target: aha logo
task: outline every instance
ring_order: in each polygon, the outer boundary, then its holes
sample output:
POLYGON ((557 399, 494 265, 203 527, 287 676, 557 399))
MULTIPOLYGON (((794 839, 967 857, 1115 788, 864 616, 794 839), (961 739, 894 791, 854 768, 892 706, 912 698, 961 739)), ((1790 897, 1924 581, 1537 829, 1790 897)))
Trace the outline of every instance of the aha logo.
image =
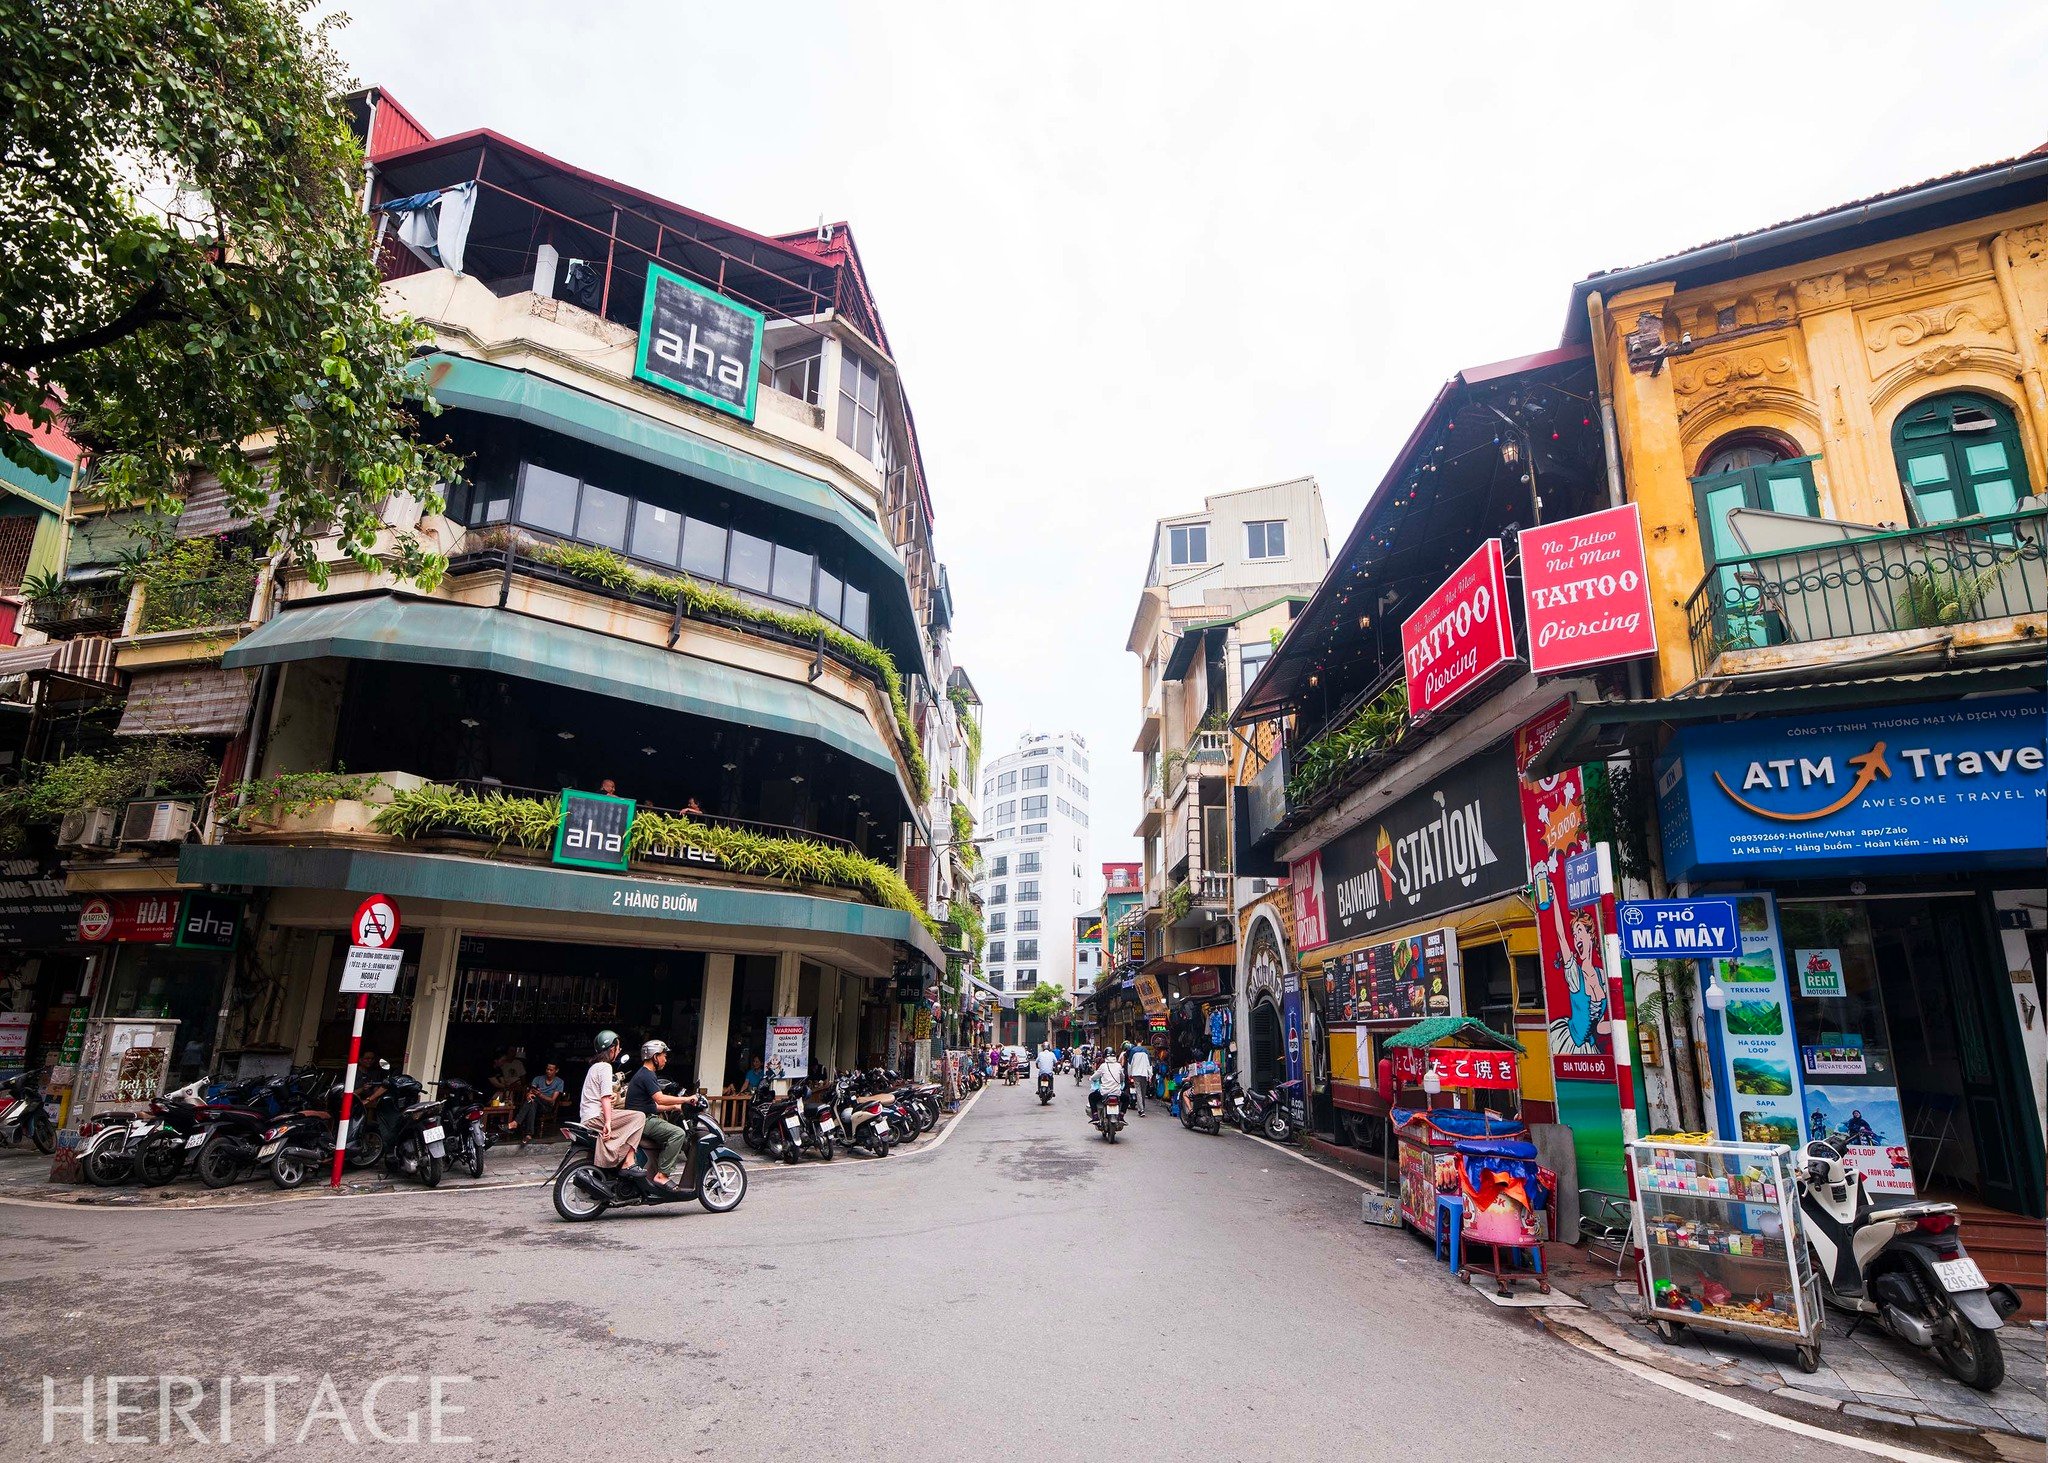
POLYGON ((687 340, 665 327, 657 328, 651 350, 656 357, 676 367, 711 378, 729 390, 740 391, 746 380, 746 363, 738 357, 716 352, 710 346, 699 341, 697 325, 693 323, 689 326, 687 340))
POLYGON ((623 848, 622 835, 617 832, 608 832, 593 820, 580 826, 571 822, 564 831, 564 849, 582 852, 598 852, 616 857, 623 848))

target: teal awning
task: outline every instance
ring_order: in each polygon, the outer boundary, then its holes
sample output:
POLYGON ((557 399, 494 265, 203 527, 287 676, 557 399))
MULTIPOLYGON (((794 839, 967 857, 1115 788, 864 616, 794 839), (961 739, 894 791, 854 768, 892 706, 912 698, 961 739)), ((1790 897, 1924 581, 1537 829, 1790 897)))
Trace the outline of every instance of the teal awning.
POLYGON ((327 658, 368 660, 465 668, 539 681, 820 742, 887 772, 902 785, 895 758, 871 723, 854 708, 804 684, 503 609, 391 595, 289 605, 223 655, 228 669, 327 658))
POLYGON ((40 454, 55 474, 51 477, 44 477, 4 456, 0 456, 0 490, 10 491, 61 514, 67 507, 73 476, 72 465, 38 447, 40 454))
POLYGON ((408 899, 594 915, 740 930, 775 929, 907 943, 942 968, 944 955, 922 925, 906 911, 815 895, 567 870, 544 865, 430 854, 244 844, 224 845, 186 844, 180 851, 178 878, 182 884, 305 889, 388 894, 402 905, 408 899))

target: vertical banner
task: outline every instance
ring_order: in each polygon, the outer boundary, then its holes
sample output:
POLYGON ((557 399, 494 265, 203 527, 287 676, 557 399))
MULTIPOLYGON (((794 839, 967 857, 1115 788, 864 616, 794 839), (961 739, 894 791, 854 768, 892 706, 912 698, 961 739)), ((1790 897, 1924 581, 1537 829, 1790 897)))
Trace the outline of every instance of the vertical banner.
POLYGON ((1306 1121, 1307 1113, 1305 1094, 1303 1051, 1303 998, 1300 972, 1288 970, 1280 976, 1281 998, 1281 1012, 1285 1053, 1286 1079, 1294 1085, 1288 1089, 1287 1104, 1297 1121, 1306 1121))
POLYGON ((1292 862, 1290 868, 1290 884, 1294 907, 1297 950, 1304 951, 1319 947, 1329 942, 1325 918, 1321 853, 1320 849, 1292 862))
POLYGON ((1711 978, 1718 978, 1727 998, 1718 1020, 1709 1019, 1709 1027, 1719 1027, 1718 1053, 1723 1096, 1719 1113, 1724 1136, 1741 1141, 1785 1144, 1799 1151, 1805 1140, 1799 1046, 1790 1004, 1788 979, 1781 954, 1775 902, 1767 893, 1734 895, 1742 954, 1700 962, 1711 978))
MULTIPOLYGON (((1612 896, 1600 896, 1575 906, 1567 899, 1567 864, 1592 850, 1583 771, 1576 767, 1547 778, 1521 781, 1525 839, 1533 883, 1553 1069, 1557 1081, 1615 1081, 1611 1033, 1599 1029, 1609 1021, 1609 994, 1603 963, 1604 934, 1615 927, 1612 896)), ((1570 704, 1562 702, 1520 727, 1516 734, 1517 768, 1523 774, 1561 726, 1570 704)))
POLYGON ((809 1072, 810 1034, 810 1016, 782 1016, 770 1018, 767 1024, 764 1048, 764 1077, 768 1080, 806 1078, 809 1072))

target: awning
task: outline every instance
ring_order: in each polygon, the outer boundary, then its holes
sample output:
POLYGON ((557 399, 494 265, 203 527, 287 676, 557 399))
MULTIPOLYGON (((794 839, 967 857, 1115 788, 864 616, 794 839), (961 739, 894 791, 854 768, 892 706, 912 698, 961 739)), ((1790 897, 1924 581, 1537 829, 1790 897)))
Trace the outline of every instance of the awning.
POLYGON ((1422 1020, 1378 1043, 1384 1049, 1407 1048, 1422 1049, 1449 1044, 1469 1049, 1522 1052, 1524 1048, 1516 1041, 1501 1035, 1474 1017, 1433 1017, 1422 1020))
POLYGON ((59 642, 46 642, 35 646, 8 648, 0 651, 0 681, 40 671, 48 670, 61 646, 59 642))
POLYGON ((899 778, 896 760, 865 717, 852 707, 800 683, 511 611, 435 600, 381 595, 287 607, 225 653, 222 664, 231 669, 326 658, 353 659, 467 668, 538 681, 821 742, 899 778))
POLYGON ((255 674, 248 670, 201 666, 134 672, 120 724, 114 729, 119 736, 178 734, 206 737, 237 736, 246 724, 256 682, 255 674))
POLYGON ((772 928, 901 942, 940 964, 939 948, 915 917, 902 910, 806 894, 575 871, 550 866, 441 855, 240 844, 187 844, 180 849, 178 880, 184 884, 328 890, 352 893, 385 893, 402 902, 411 899, 601 916, 625 920, 744 929, 772 928))
POLYGON ((1161 955, 1143 966, 1146 973, 1155 973, 1179 969, 1188 970, 1204 967, 1219 967, 1234 970, 1236 963, 1236 947, 1233 941, 1207 947, 1161 955))

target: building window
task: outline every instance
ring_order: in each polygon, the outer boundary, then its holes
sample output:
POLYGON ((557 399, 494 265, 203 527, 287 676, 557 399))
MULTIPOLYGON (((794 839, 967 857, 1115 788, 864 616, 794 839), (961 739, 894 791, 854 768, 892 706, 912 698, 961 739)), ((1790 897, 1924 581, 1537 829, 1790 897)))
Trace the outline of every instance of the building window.
POLYGON ((1037 974, 1035 969, 1020 969, 1017 973, 1016 990, 1027 990, 1035 987, 1037 983, 1037 974))
POLYGON ((813 339, 783 348, 776 353, 770 384, 775 390, 794 397, 814 407, 818 405, 822 357, 822 339, 813 339))
POLYGON ((1168 531, 1170 564, 1176 566, 1206 563, 1208 559, 1206 539, 1207 524, 1171 526, 1168 531))
POLYGON ((1284 520, 1247 522, 1247 558, 1252 559, 1281 558, 1287 556, 1285 526, 1284 520))
POLYGON ((1021 933, 1036 932, 1039 928, 1039 917, 1036 909, 1019 911, 1017 929, 1021 933))
POLYGON ((1022 874, 1039 872, 1041 865, 1041 855, 1036 852, 1024 852, 1019 854, 1018 865, 1018 872, 1022 874))
POLYGON ((529 527, 566 537, 574 537, 576 522, 576 507, 580 484, 576 478, 533 463, 527 463, 522 478, 519 511, 520 521, 529 527))
POLYGON ((1021 786, 1026 789, 1048 787, 1050 769, 1049 765, 1039 765, 1022 769, 1021 786))
POLYGON ((839 384, 840 407, 837 428, 839 440, 870 461, 878 460, 882 435, 881 422, 881 380, 879 370, 854 353, 842 350, 839 384))
POLYGON ((1755 509, 1802 517, 1819 516, 1812 468, 1816 458, 1810 456, 1761 461, 1750 460, 1774 450, 1773 444, 1750 437, 1709 453, 1705 464, 1723 469, 1692 479, 1701 543, 1710 574, 1719 581, 1720 622, 1715 630, 1726 649, 1752 648, 1771 643, 1772 628, 1755 586, 1741 578, 1750 555, 1729 518, 1737 509, 1755 509))
POLYGON ((1007 876, 1009 870, 1008 865, 1009 861, 1007 855, 995 856, 992 861, 990 871, 991 877, 999 878, 1007 876))
POLYGON ((993 988, 1000 991, 1005 989, 1005 978, 1003 974, 999 972, 993 972, 990 976, 990 982, 993 988))
POLYGON ((1926 526, 1982 515, 2003 515, 2015 512, 2019 499, 2028 495, 2027 474, 2015 417, 2008 407, 1989 397, 1966 392, 1941 395, 1911 407, 1894 424, 1893 445, 1900 478, 1915 524, 1926 526))
POLYGON ((988 896, 988 904, 997 905, 1007 903, 1008 897, 1008 886, 1004 884, 999 884, 992 887, 988 896))
POLYGON ((996 913, 990 916, 988 923, 988 932, 993 933, 1002 933, 1006 931, 1007 921, 1007 915, 1003 913, 996 913))
POLYGON ((1017 947, 1018 959, 1023 960, 1036 960, 1038 956, 1038 948, 1039 942, 1035 939, 1018 940, 1017 947))
POLYGON ((1275 648, 1268 637, 1251 641, 1241 646, 1241 688, 1249 690, 1266 663, 1272 658, 1275 648))
POLYGON ((1005 960, 1006 944, 1001 941, 996 941, 989 944, 988 949, 987 960, 992 964, 999 964, 1005 960))
POLYGON ((1018 772, 1013 769, 999 774, 997 778, 995 791, 999 793, 1015 791, 1018 781, 1018 772))
POLYGON ((1039 897, 1039 881, 1035 879, 1022 879, 1018 881, 1017 892, 1017 899, 1019 903, 1035 903, 1039 897))
POLYGON ((992 821, 1000 822, 1009 820, 1014 818, 1016 813, 1016 799, 1009 799, 995 806, 992 821))
POLYGON ((1047 815, 1049 804, 1049 796, 1041 794, 1022 798, 1022 816, 1026 818, 1043 817, 1047 815))
POLYGON ((1043 836, 1047 831, 1048 825, 1044 823, 1022 824, 1018 832, 1020 837, 1030 837, 1043 836))
POLYGON ((15 592, 26 575, 41 515, 30 513, 19 513, 0 517, 0 591, 15 592))

